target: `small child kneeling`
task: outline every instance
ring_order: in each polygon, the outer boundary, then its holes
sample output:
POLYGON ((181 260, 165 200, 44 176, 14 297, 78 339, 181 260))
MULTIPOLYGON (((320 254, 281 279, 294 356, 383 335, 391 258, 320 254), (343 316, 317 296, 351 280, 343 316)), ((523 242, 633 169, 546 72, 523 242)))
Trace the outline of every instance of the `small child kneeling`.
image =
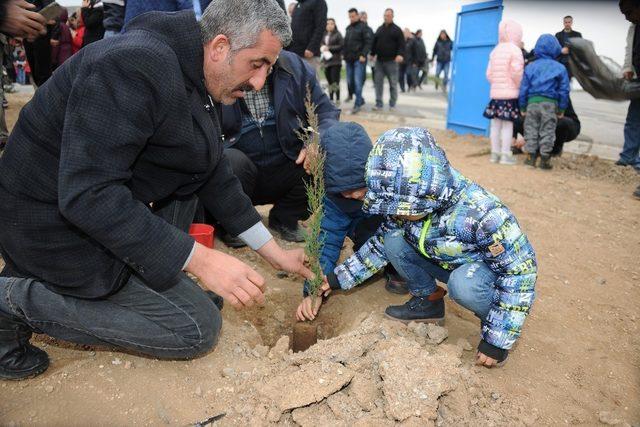
POLYGON ((385 132, 373 148, 367 163, 366 178, 367 189, 363 209, 367 214, 384 216, 384 221, 373 237, 348 259, 328 274, 325 289, 350 289, 360 284, 390 263, 407 283, 411 297, 404 305, 387 307, 387 317, 404 322, 441 322, 445 316, 444 289, 436 285, 436 279, 447 284, 448 291, 454 301, 475 313, 481 322, 481 340, 478 348, 477 363, 490 367, 504 361, 520 333, 522 326, 534 300, 537 265, 534 251, 511 211, 495 196, 465 177, 450 165, 444 152, 425 128, 399 128, 385 132))

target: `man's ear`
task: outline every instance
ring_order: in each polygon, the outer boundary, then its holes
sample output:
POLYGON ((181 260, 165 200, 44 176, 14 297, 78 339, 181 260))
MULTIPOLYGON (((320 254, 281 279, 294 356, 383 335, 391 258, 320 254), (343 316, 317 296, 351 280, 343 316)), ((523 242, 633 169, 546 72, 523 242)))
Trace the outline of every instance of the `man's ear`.
POLYGON ((218 35, 206 44, 205 45, 205 51, 209 57, 213 62, 219 62, 222 60, 226 59, 228 55, 231 48, 229 40, 226 35, 218 35))

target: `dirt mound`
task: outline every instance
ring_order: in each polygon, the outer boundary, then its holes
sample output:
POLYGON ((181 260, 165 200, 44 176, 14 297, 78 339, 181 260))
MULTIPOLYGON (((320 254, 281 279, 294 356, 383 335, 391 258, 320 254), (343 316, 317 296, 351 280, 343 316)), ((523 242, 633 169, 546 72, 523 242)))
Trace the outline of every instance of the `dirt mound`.
POLYGON ((272 423, 297 424, 303 426, 334 425, 411 425, 420 426, 439 424, 471 425, 483 420, 484 424, 505 425, 531 425, 537 417, 523 412, 518 404, 503 398, 496 393, 492 395, 480 391, 474 371, 464 366, 461 360, 464 344, 437 344, 447 337, 446 329, 437 326, 412 324, 408 326, 383 319, 381 315, 370 315, 352 331, 318 343, 305 352, 295 353, 284 350, 288 344, 288 337, 282 337, 268 355, 264 356, 254 369, 251 377, 241 383, 230 399, 243 404, 227 406, 225 417, 219 421, 220 425, 264 425, 272 423))
POLYGON ((613 162, 601 159, 597 156, 570 154, 572 153, 563 153, 562 157, 555 160, 555 164, 561 169, 569 171, 576 175, 587 178, 612 181, 612 182, 625 184, 630 183, 632 184, 640 181, 638 174, 632 167, 624 167, 616 166, 613 162))

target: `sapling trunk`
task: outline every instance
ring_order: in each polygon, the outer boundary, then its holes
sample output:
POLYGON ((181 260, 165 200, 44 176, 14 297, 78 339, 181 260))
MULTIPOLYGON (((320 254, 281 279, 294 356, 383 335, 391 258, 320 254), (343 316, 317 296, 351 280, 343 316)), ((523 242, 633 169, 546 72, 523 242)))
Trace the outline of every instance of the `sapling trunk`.
POLYGON ((310 215, 305 236, 305 252, 308 258, 310 268, 314 275, 314 279, 308 281, 308 288, 309 294, 314 300, 314 304, 323 281, 324 274, 319 261, 324 242, 321 232, 321 226, 324 210, 323 202, 325 194, 324 175, 324 168, 325 154, 320 144, 318 117, 316 113, 316 105, 313 103, 310 90, 307 85, 307 94, 305 100, 306 124, 299 118, 301 130, 295 133, 303 143, 307 151, 307 162, 310 174, 310 179, 306 186, 306 191, 310 215))

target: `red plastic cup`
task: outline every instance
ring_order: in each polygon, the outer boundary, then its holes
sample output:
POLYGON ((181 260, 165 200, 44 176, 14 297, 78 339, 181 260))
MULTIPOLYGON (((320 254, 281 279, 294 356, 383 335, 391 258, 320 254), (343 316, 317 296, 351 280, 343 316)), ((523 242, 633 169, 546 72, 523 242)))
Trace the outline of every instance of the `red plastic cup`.
POLYGON ((189 229, 189 233, 196 241, 209 248, 214 248, 214 238, 215 228, 211 225, 199 223, 192 223, 189 229))

